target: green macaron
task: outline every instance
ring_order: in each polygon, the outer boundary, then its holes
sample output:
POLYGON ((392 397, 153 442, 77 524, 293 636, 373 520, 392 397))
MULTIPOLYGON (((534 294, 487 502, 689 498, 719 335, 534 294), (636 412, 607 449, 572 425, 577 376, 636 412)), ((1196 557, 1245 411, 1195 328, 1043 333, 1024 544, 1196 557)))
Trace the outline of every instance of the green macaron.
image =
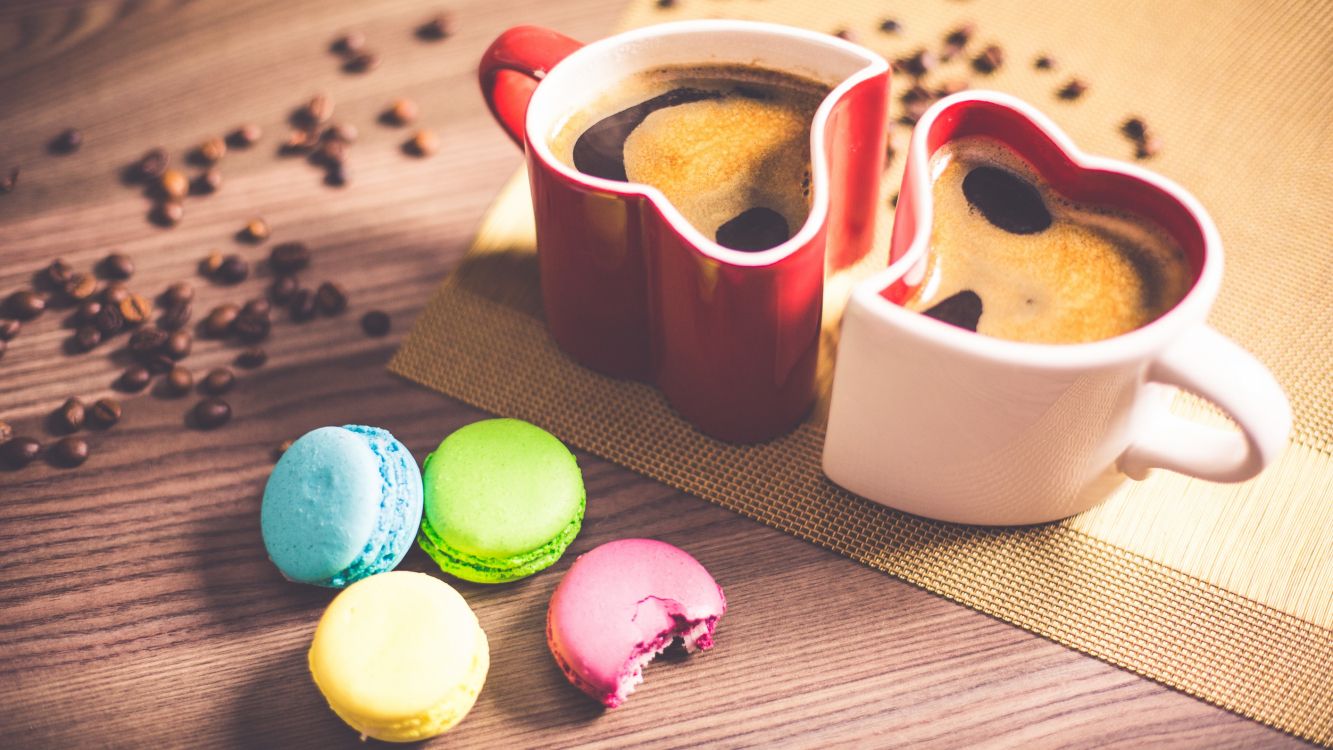
POLYGON ((476 583, 500 583, 520 579, 544 569, 556 562, 579 532, 586 505, 585 487, 575 457, 558 439, 535 425, 516 419, 490 419, 470 424, 450 434, 426 460, 423 471, 424 511, 418 543, 446 573, 476 583))

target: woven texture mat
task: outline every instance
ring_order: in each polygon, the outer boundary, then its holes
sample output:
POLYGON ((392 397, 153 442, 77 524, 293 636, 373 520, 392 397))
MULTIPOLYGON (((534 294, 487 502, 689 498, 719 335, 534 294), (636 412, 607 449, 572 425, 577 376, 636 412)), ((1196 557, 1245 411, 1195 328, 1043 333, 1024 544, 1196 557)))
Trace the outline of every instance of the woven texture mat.
MULTIPOLYGON (((1046 111, 1087 151, 1129 159, 1133 148, 1116 130, 1128 114, 1142 115, 1165 144, 1151 166, 1181 182, 1211 208, 1227 248, 1226 279, 1211 323, 1265 360, 1291 397, 1297 423, 1286 455, 1258 479, 1241 485, 1215 485, 1157 471, 1145 482, 1128 483, 1102 506, 1062 523, 1026 529, 993 530, 931 522, 873 504, 839 490, 821 475, 822 411, 786 437, 759 446, 734 446, 705 438, 677 418, 650 386, 605 378, 573 364, 554 347, 541 320, 530 203, 522 174, 510 182, 485 220, 471 253, 438 293, 389 367, 399 374, 484 409, 537 422, 577 447, 1096 657, 1317 743, 1333 744, 1333 248, 1333 9, 1319 0, 1150 2, 1133 0, 1026 2, 929 0, 891 9, 903 30, 895 36, 878 31, 886 6, 878 2, 809 3, 804 0, 681 0, 668 10, 638 0, 624 19, 627 27, 680 18, 729 17, 776 21, 827 31, 845 29, 892 60, 924 45, 938 50, 944 34, 965 20, 977 23, 973 52, 992 41, 1004 46, 1007 62, 994 76, 979 76, 962 59, 947 63, 929 77, 934 84, 955 78, 1019 95, 1046 111), (1083 99, 1066 103, 1054 93, 1073 75, 1091 84, 1083 99), (1055 71, 1037 71, 1031 61, 1043 52, 1056 58, 1055 71)), ((855 277, 829 282, 824 361, 831 361, 840 304, 855 277)), ((1182 396, 1175 408, 1199 420, 1226 423, 1209 406, 1182 396)), ((897 191, 901 162, 885 173, 885 197, 897 191)), ((910 132, 904 125, 892 134, 900 153, 910 132)), ((885 239, 891 222, 887 202, 878 232, 885 239)), ((895 93, 911 85, 899 75, 895 93)))

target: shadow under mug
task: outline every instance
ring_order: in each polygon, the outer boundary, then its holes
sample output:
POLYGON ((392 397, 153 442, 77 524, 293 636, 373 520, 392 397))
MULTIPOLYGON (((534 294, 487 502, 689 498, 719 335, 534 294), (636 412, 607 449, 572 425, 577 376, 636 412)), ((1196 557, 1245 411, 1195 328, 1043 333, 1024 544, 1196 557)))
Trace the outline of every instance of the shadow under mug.
POLYGON ((826 475, 848 490, 903 511, 940 520, 989 525, 1031 524, 1064 518, 1095 506, 1126 477, 1141 479, 1153 467, 1214 481, 1231 482, 1252 478, 1280 454, 1291 428, 1290 404, 1272 376, 1256 358, 1205 324, 1222 278, 1222 246, 1214 223, 1196 199, 1170 180, 1136 166, 1084 154, 1044 115, 1013 97, 992 92, 967 92, 940 101, 923 116, 913 134, 895 218, 889 267, 857 286, 844 316, 823 458, 826 475), (1091 343, 1055 345, 1012 342, 969 332, 901 307, 924 277, 933 214, 929 158, 950 140, 976 134, 998 139, 1029 162, 1059 192, 1078 203, 1113 206, 1153 221, 1171 234, 1188 255, 1195 277, 1192 288, 1175 307, 1151 323, 1126 334, 1091 343), (1170 413, 1167 402, 1175 387, 1196 394, 1223 409, 1240 431, 1208 427, 1170 413))
POLYGON ((678 413, 708 435, 729 441, 752 442, 771 438, 794 427, 814 405, 825 273, 852 264, 871 250, 887 128, 889 68, 885 60, 866 49, 824 34, 772 24, 737 21, 690 21, 651 26, 584 45, 550 30, 525 25, 503 32, 485 53, 478 70, 483 93, 498 122, 525 151, 535 213, 540 279, 546 322, 556 343, 578 362, 604 374, 655 383, 678 413), (656 188, 586 176, 555 157, 548 143, 571 113, 586 110, 627 77, 666 65, 737 64, 788 72, 828 83, 833 87, 813 117, 811 136, 811 203, 809 218, 790 240, 766 251, 746 252, 725 248, 697 231, 656 188))

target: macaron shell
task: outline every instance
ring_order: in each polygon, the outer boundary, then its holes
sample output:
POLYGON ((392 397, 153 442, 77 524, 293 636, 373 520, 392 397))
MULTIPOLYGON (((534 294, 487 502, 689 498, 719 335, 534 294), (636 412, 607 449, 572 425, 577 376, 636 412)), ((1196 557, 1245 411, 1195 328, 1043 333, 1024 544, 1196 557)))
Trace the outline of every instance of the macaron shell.
POLYGON ((353 563, 363 551, 376 526, 381 502, 380 460, 361 437, 340 427, 325 427, 311 431, 293 443, 277 463, 266 485, 261 511, 261 528, 268 555, 288 579, 308 583, 323 583, 353 563))
POLYGON ((470 710, 484 682, 489 663, 489 645, 476 617, 460 594, 443 581, 421 573, 398 571, 374 576, 352 584, 332 601, 319 622, 308 657, 312 676, 332 708, 351 725, 369 736, 390 741, 410 741, 433 736, 455 725, 470 710))
POLYGON ((640 677, 639 668, 673 639, 680 636, 687 647, 711 648, 713 628, 727 608, 724 594, 707 570, 685 551, 657 540, 627 539, 603 544, 577 559, 555 590, 548 611, 548 644, 556 660, 572 683, 609 707, 619 705, 640 677))

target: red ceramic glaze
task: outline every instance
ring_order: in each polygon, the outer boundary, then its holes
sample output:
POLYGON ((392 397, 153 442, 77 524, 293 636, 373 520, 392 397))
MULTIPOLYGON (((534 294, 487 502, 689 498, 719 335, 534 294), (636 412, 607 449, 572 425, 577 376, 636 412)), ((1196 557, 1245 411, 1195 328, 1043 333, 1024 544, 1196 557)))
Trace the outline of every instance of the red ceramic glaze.
MULTIPOLYGON (((789 243, 755 254, 723 249, 690 228, 658 192, 645 187, 584 176, 535 149, 525 119, 526 106, 546 74, 580 45, 554 31, 524 26, 505 31, 486 52, 480 67, 481 88, 498 121, 525 149, 536 220, 541 287, 548 326, 557 344, 577 361, 604 374, 656 383, 676 411, 704 432, 727 441, 753 442, 771 438, 793 428, 814 404, 825 272, 854 263, 871 249, 887 127, 889 68, 871 63, 825 101, 823 138, 812 137, 828 169, 812 169, 812 226, 798 232, 789 243), (827 211, 814 210, 823 194, 827 211)), ((751 39, 770 32, 779 51, 785 33, 818 44, 854 46, 800 30, 748 22, 714 21, 663 25, 598 42, 603 49, 619 40, 690 45, 697 33, 717 35, 738 28, 751 39)), ((694 61, 710 60, 705 47, 694 61)))

